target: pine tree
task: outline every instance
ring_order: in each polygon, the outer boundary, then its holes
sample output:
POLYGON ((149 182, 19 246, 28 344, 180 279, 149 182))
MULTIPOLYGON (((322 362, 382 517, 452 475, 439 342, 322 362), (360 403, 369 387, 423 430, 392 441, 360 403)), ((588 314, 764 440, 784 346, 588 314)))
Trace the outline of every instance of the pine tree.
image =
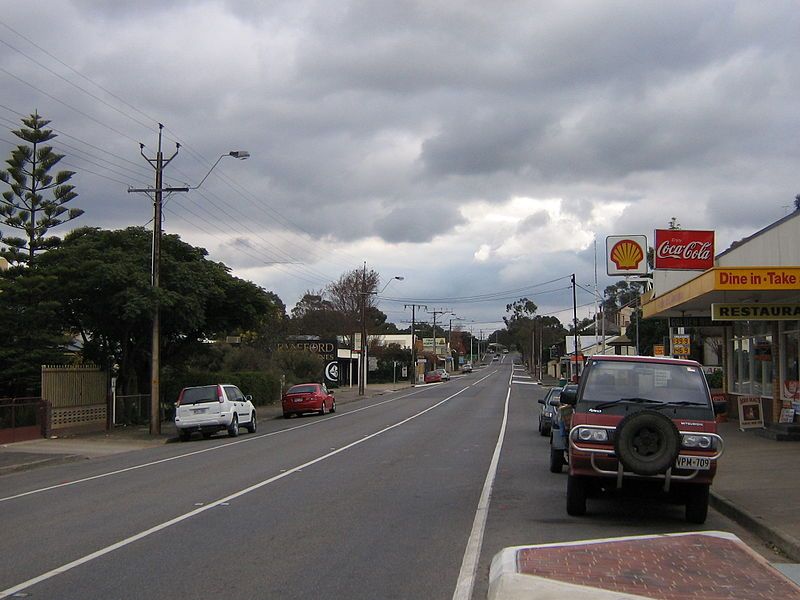
POLYGON ((24 127, 11 132, 26 143, 16 147, 7 161, 8 169, 0 172, 0 179, 11 187, 0 196, 0 224, 23 231, 24 237, 0 237, 5 249, 0 248, 0 255, 14 263, 26 263, 29 267, 33 265, 36 254, 59 244, 61 240, 54 236, 46 237, 49 230, 80 216, 84 211, 74 208, 64 208, 65 204, 77 196, 73 186, 67 183, 75 173, 71 171, 59 171, 54 176, 49 173, 63 157, 45 143, 56 137, 52 130, 44 128, 51 122, 42 118, 35 112, 28 117, 21 119, 24 127))

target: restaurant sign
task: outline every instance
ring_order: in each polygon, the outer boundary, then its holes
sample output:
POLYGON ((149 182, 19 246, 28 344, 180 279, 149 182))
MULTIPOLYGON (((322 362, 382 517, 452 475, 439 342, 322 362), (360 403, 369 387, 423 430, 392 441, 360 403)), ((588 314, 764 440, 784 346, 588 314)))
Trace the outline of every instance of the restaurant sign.
POLYGON ((715 290, 800 290, 800 267, 763 267, 759 268, 737 267, 735 268, 719 268, 715 270, 715 290))
POLYGON ((713 267, 714 255, 714 231, 709 231, 660 229, 655 231, 654 269, 685 270, 706 270, 713 267))
POLYGON ((712 320, 741 321, 747 321, 800 320, 800 303, 712 303, 712 320))

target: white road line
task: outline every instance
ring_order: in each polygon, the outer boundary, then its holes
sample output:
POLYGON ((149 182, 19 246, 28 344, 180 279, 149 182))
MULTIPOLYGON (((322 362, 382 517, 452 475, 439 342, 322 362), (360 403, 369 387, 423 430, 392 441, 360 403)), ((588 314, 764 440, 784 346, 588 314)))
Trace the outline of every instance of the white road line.
POLYGON ((480 383, 489 377, 495 374, 496 372, 497 371, 493 371, 470 385, 470 387, 474 386, 480 383))
POLYGON ((327 453, 312 460, 222 498, 155 526, 37 576, 0 592, 0 599, 10 596, 37 584, 73 569, 188 519, 275 482, 315 464, 330 458, 400 426, 442 405, 467 390, 468 386, 427 408, 409 417, 333 451, 327 453))
POLYGON ((501 452, 508 419, 508 411, 511 388, 511 376, 505 401, 503 417, 501 428, 479 501, 472 528, 465 551, 453 596, 453 600, 471 600, 479 562, 486 523, 488 516, 492 490, 501 452))
POLYGON ((277 431, 259 435, 251 436, 232 442, 149 462, 88 477, 36 489, 6 497, 0 498, 0 503, 31 495, 53 490, 128 472, 153 466, 213 451, 225 449, 235 445, 246 443, 316 425, 336 418, 340 418, 418 394, 425 390, 420 390, 414 392, 386 400, 364 407, 341 413, 277 431))
POLYGON ((541 385, 540 382, 523 381, 519 381, 515 380, 511 383, 519 385, 537 385, 537 386, 541 385))

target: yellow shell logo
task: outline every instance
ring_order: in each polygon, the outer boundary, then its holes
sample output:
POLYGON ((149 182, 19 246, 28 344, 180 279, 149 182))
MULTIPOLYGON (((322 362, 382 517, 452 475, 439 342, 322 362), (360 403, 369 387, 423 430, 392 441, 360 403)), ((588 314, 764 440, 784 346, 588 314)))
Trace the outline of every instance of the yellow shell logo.
POLYGON ((641 247, 636 243, 630 240, 621 240, 615 244, 611 251, 610 258, 619 270, 632 270, 637 268, 640 262, 644 257, 641 247))

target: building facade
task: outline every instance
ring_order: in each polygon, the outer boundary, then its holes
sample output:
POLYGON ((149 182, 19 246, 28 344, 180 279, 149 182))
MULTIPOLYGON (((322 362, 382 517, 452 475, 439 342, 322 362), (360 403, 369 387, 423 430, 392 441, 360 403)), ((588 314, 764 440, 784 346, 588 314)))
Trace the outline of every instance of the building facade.
POLYGON ((643 297, 643 318, 670 318, 671 334, 691 334, 695 331, 710 332, 721 339, 721 361, 724 375, 723 388, 734 402, 730 408, 735 412, 738 398, 759 398, 762 404, 765 422, 778 421, 784 409, 793 409, 800 415, 800 398, 798 360, 800 353, 800 211, 796 211, 745 238, 714 257, 714 267, 704 272, 662 273, 654 271, 654 288, 651 297, 643 297))

